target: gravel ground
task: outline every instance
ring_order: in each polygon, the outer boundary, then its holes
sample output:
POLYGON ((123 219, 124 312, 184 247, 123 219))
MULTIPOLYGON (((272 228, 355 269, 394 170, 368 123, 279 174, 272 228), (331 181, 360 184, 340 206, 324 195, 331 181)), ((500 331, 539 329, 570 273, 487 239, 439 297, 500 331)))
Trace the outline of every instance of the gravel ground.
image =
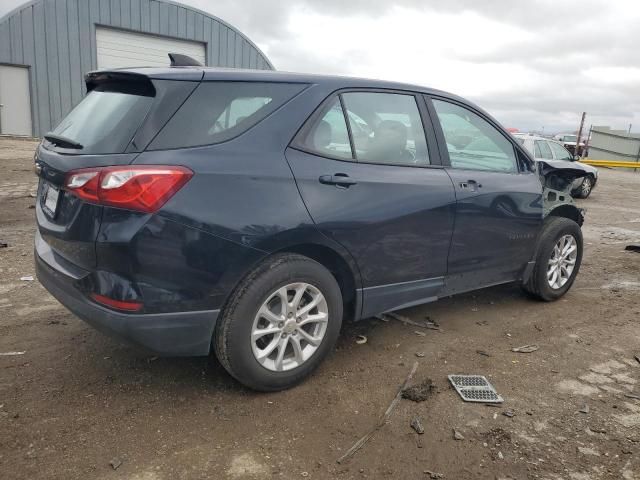
POLYGON ((368 320, 345 326, 336 352, 301 387, 275 394, 257 394, 244 389, 231 379, 213 358, 174 359, 156 358, 103 336, 66 311, 36 281, 22 281, 20 277, 34 275, 32 254, 35 180, 32 170, 33 142, 0 140, 0 241, 9 245, 0 249, 0 353, 25 352, 19 355, 0 355, 0 479, 261 479, 266 478, 369 479, 640 479, 640 363, 633 357, 640 354, 640 253, 624 251, 626 245, 640 242, 640 174, 601 169, 601 180, 591 197, 578 203, 588 211, 584 230, 586 246, 582 269, 572 290, 562 300, 549 304, 529 300, 515 285, 492 288, 399 312, 417 322, 428 316, 440 324, 441 330, 424 330, 395 321, 368 320), (423 403, 402 399, 388 421, 354 457, 340 465, 335 461, 379 420, 416 360, 420 363, 412 383, 432 379, 436 390, 423 403), (481 374, 487 376, 506 401, 500 408, 464 403, 448 385, 448 373, 481 374), (540 347, 533 353, 513 353, 510 348, 533 343, 540 347), (414 416, 419 416, 426 432, 419 436, 409 425, 414 416), (356 344, 357 335, 366 335, 368 343, 356 344))

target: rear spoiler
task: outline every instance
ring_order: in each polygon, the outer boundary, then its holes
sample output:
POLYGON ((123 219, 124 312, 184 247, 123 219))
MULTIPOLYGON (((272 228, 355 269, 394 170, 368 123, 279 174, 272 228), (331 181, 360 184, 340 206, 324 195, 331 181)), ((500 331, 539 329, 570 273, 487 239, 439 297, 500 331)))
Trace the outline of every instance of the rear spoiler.
POLYGON ((87 89, 87 93, 93 90, 100 85, 104 91, 125 91, 146 96, 155 96, 156 91, 154 86, 149 77, 141 74, 122 71, 96 71, 85 74, 85 82, 87 89))

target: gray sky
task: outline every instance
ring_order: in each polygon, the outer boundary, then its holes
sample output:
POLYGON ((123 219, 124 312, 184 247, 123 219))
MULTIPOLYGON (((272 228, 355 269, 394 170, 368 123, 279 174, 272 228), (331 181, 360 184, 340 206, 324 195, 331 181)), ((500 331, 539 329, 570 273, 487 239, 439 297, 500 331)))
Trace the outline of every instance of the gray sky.
MULTIPOLYGON (((631 122, 635 132, 640 130, 640 3, 635 0, 482 0, 452 0, 440 1, 414 0, 288 0, 182 0, 186 4, 200 8, 238 27, 262 49, 279 70, 343 74, 411 82, 453 92, 471 99, 497 117, 505 126, 539 130, 544 126, 546 132, 577 129, 581 111, 588 111, 587 124, 606 125, 625 130, 631 122)), ((0 0, 0 16, 22 2, 18 0, 0 0)))

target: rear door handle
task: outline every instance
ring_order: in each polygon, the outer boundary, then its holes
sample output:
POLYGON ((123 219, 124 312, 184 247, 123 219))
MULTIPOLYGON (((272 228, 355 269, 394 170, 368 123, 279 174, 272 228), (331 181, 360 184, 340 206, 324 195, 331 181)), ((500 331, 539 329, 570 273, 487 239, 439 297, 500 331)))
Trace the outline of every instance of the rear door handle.
POLYGON ((319 177, 319 181, 321 184, 330 185, 346 188, 357 184, 357 182, 349 177, 347 174, 341 173, 337 173, 333 175, 323 175, 319 177))
POLYGON ((468 180, 465 182, 460 182, 459 185, 461 189, 468 190, 473 192, 477 191, 478 188, 482 188, 482 184, 481 184, 474 180, 468 180))

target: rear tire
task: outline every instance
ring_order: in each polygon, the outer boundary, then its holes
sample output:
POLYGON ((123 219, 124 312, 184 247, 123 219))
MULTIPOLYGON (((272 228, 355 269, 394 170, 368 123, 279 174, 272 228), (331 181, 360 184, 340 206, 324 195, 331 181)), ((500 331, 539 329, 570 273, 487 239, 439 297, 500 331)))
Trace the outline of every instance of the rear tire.
POLYGON ((570 219, 563 217, 547 217, 540 236, 536 253, 535 264, 531 275, 523 285, 523 289, 528 293, 537 298, 544 301, 553 301, 563 296, 571 287, 579 271, 583 252, 583 241, 581 229, 577 223, 570 219))
POLYGON ((243 385, 259 391, 276 391, 290 388, 309 376, 332 350, 337 340, 342 323, 343 305, 341 290, 335 278, 323 265, 299 254, 279 254, 270 258, 248 275, 234 291, 218 322, 214 335, 214 349, 219 360, 226 370, 243 385), (303 313, 311 305, 311 309, 303 313))

